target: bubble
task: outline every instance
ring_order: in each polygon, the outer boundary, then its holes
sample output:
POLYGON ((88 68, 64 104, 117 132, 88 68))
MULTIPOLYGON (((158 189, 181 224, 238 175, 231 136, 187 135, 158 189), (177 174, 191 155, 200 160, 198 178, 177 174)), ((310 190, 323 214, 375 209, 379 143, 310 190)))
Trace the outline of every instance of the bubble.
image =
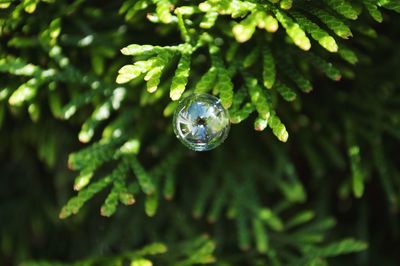
POLYGON ((227 137, 230 129, 229 112, 221 105, 220 101, 217 97, 203 93, 201 94, 192 94, 180 101, 174 114, 173 123, 174 131, 177 137, 184 145, 193 150, 198 151, 205 151, 210 150, 220 145, 227 137))

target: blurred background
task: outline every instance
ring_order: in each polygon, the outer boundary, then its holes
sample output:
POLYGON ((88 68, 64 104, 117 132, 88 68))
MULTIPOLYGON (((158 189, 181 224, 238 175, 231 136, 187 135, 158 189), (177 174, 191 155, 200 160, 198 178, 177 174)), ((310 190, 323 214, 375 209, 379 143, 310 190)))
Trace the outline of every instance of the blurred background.
MULTIPOLYGON (((181 42, 179 33, 173 25, 148 23, 146 16, 154 7, 126 14, 121 8, 125 1, 64 1, 24 1, 0 2, 0 223, 0 265, 51 265, 75 263, 83 265, 127 265, 106 258, 124 258, 125 253, 159 241, 167 244, 169 252, 154 259, 155 265, 176 265, 186 257, 187 240, 206 235, 216 243, 215 257, 219 259, 216 265, 289 265, 290 259, 308 253, 299 247, 309 244, 316 247, 340 239, 350 237, 367 243, 368 247, 357 253, 330 259, 330 265, 400 265, 400 231, 399 199, 400 191, 400 37, 400 14, 384 10, 384 23, 374 23, 368 18, 355 22, 353 26, 373 25, 366 34, 357 33, 346 43, 358 52, 359 62, 354 66, 338 63, 344 76, 340 82, 329 80, 315 71, 312 93, 299 95, 299 101, 292 103, 282 102, 277 109, 290 134, 288 143, 280 143, 270 131, 257 132, 253 130, 253 119, 248 119, 238 125, 232 125, 229 137, 224 144, 215 150, 205 153, 192 152, 183 147, 172 133, 171 117, 162 117, 163 110, 170 100, 165 97, 154 105, 140 106, 143 84, 127 86, 127 98, 120 109, 111 115, 110 121, 136 107, 126 134, 146 128, 141 137, 140 163, 148 170, 171 154, 180 154, 174 165, 175 187, 173 200, 160 199, 157 213, 152 218, 146 215, 144 203, 147 196, 137 193, 135 205, 119 207, 112 217, 102 217, 99 209, 110 190, 102 191, 81 208, 78 214, 65 220, 59 219, 60 210, 75 193, 73 186, 77 172, 68 168, 68 155, 89 146, 78 139, 83 125, 94 111, 110 94, 105 93, 89 96, 88 91, 96 91, 94 87, 115 89, 118 85, 114 82, 119 68, 132 60, 120 53, 120 49, 132 43, 162 45, 174 45, 181 42), (242 201, 238 206, 266 206, 279 216, 285 226, 268 229, 269 246, 279 254, 262 255, 255 247, 258 240, 246 240, 247 230, 231 211, 230 203, 242 201), (17 97, 10 101, 11 94, 22 84, 28 84, 29 62, 44 69, 55 69, 61 73, 52 80, 45 80, 32 95, 20 102, 17 97), (326 229, 320 236, 317 228, 300 229, 292 218, 301 212, 299 219, 325 221, 326 229), (352 177, 363 174, 362 197, 354 197, 352 177), (227 193, 219 215, 212 213, 214 196, 227 193), (65 107, 72 102, 79 108, 74 115, 65 119, 65 107), (275 256, 281 258, 281 264, 273 263, 275 256), (62 53, 58 54, 55 47, 60 47, 62 53)), ((192 65, 195 79, 204 67, 201 55, 192 65)), ((101 178, 116 165, 111 164, 98 169, 94 178, 101 178)), ((253 211, 237 209, 241 217, 249 217, 247 226, 251 229, 253 211)), ((99 139, 106 124, 100 124, 92 139, 99 139)), ((283 44, 285 36, 274 38, 275 45, 283 44)))

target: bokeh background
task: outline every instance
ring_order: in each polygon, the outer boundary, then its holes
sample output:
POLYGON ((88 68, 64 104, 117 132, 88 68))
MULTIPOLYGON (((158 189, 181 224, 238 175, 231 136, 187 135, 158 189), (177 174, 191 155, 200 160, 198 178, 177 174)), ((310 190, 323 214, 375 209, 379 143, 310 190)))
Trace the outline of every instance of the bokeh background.
MULTIPOLYGON (((133 251, 153 242, 167 243, 169 252, 154 258, 155 265, 190 265, 195 263, 180 264, 194 252, 185 241, 206 235, 216 243, 215 255, 218 265, 287 265, 295 256, 301 262, 312 251, 301 250, 302 246, 320 247, 349 236, 369 245, 357 253, 329 259, 330 265, 399 265, 400 235, 399 197, 400 193, 400 15, 393 11, 383 10, 384 22, 376 23, 365 14, 353 26, 366 27, 371 24, 369 35, 356 32, 347 44, 359 52, 359 63, 354 66, 338 63, 344 77, 339 82, 331 81, 315 70, 313 74, 313 92, 299 95, 299 101, 292 103, 281 102, 277 110, 290 135, 287 143, 280 143, 269 130, 258 132, 253 130, 253 118, 233 126, 226 142, 215 150, 205 153, 192 152, 183 147, 172 133, 171 117, 163 117, 163 109, 170 101, 167 97, 146 106, 139 105, 145 85, 136 83, 125 86, 127 95, 120 110, 111 114, 109 121, 132 111, 132 119, 127 121, 127 135, 143 131, 139 159, 144 169, 151 169, 172 154, 178 154, 173 167, 175 197, 171 200, 160 199, 157 214, 149 218, 144 209, 145 196, 138 192, 135 205, 119 207, 111 218, 101 216, 99 210, 110 190, 103 190, 82 207, 78 214, 65 220, 59 219, 60 210, 76 192, 72 189, 77 172, 68 168, 68 155, 91 145, 78 141, 82 125, 118 85, 115 80, 119 68, 132 61, 120 53, 120 49, 130 44, 176 45, 182 41, 176 25, 151 23, 147 18, 155 9, 154 5, 129 15, 121 9, 125 1, 10 1, 0 1, 0 128, 0 265, 60 265, 76 263, 83 265, 123 265, 132 259, 126 252, 133 251), (266 229, 270 247, 279 254, 257 252, 257 241, 251 236, 253 211, 261 206, 273 210, 284 224, 283 229, 272 220, 272 229, 266 229), (20 85, 29 83, 29 62, 44 69, 56 69, 57 75, 44 80, 23 100, 10 100, 12 94, 20 85), (356 198, 352 190, 352 176, 362 171, 364 188, 363 196, 356 198), (301 212, 305 223, 324 221, 321 230, 295 223, 292 228, 289 221, 301 212), (210 213, 216 196, 226 195, 219 215, 210 213), (75 104, 79 109, 66 120, 62 112, 75 104), (240 217, 245 217, 247 225, 231 212, 235 205, 240 217), (352 147, 357 147, 356 159, 352 161, 352 147), (274 262, 275 255, 281 264, 274 262)), ((208 59, 199 54, 192 65, 194 79, 198 78, 208 59)), ((112 164, 97 169, 94 179, 102 177, 116 166, 112 164)), ((101 122, 92 137, 93 142, 99 139, 108 122, 101 122)), ((273 43, 278 46, 284 43, 285 35, 279 31, 273 43)), ((223 18, 217 21, 223 27, 230 24, 223 18)), ((325 265, 325 258, 311 265, 325 265)), ((254 46, 250 42, 244 52, 254 46)), ((217 37, 220 29, 214 29, 217 37)), ((236 86, 241 80, 234 80, 236 86)))

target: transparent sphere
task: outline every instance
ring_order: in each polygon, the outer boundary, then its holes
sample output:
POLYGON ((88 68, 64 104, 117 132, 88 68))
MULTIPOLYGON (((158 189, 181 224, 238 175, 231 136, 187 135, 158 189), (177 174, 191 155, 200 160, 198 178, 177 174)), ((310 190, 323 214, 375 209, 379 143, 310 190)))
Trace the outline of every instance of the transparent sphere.
POLYGON ((189 148, 196 151, 205 151, 213 149, 222 143, 226 138, 230 129, 229 114, 227 110, 222 106, 218 98, 208 94, 192 94, 180 101, 176 110, 175 110, 173 122, 174 131, 178 139, 189 148))

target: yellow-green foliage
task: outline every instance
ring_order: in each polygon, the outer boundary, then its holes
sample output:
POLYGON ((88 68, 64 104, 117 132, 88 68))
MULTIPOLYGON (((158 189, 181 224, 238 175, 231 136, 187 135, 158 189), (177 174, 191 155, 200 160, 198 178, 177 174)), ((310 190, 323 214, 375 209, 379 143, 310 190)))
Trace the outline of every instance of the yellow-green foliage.
POLYGON ((180 266, 206 264, 229 265, 329 265, 331 257, 365 250, 370 240, 372 250, 368 256, 338 258, 339 265, 389 264, 380 236, 399 240, 396 229, 400 187, 398 164, 399 116, 399 46, 392 36, 398 36, 400 4, 398 0, 298 0, 119 0, 115 1, 19 0, 0 0, 0 209, 0 265, 28 261, 21 265, 127 265, 136 266, 169 265, 180 266), (231 127, 231 135, 221 147, 212 152, 200 155, 187 151, 175 139, 171 125, 171 117, 180 99, 194 92, 215 94, 230 114, 231 127), (368 236, 370 212, 379 217, 383 225, 368 236), (375 213, 376 197, 382 197, 378 203, 388 209, 388 213, 375 213), (66 260, 60 263, 35 260, 39 257, 66 260), (350 234, 361 241, 343 236, 350 234), (332 216, 340 218, 338 226, 332 216))

